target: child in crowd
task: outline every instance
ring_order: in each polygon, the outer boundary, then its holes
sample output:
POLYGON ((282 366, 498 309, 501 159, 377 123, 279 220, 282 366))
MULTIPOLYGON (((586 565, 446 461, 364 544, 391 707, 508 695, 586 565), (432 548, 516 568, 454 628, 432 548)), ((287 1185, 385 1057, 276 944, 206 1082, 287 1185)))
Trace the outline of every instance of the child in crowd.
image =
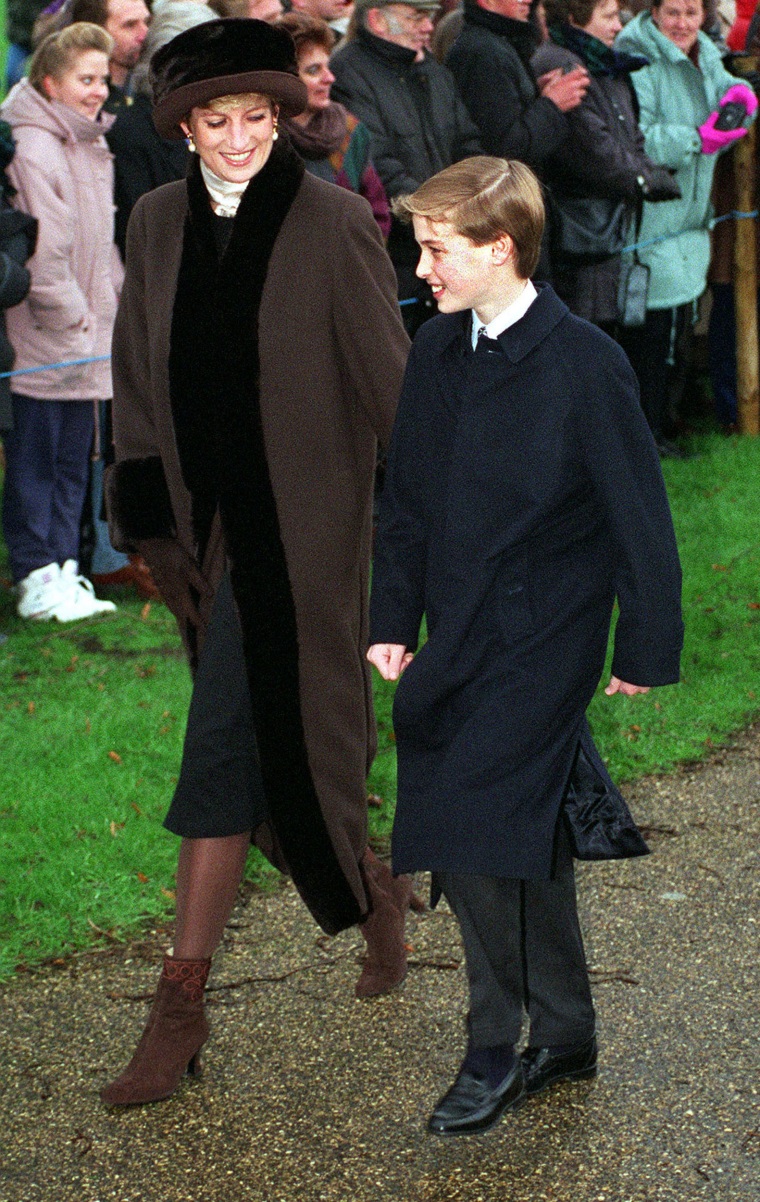
MULTIPOLYGON (((438 1135, 482 1132, 532 1094, 561 1079, 591 1077, 597 1069, 595 1018, 576 907, 573 855, 582 851, 562 816, 570 789, 630 818, 595 749, 584 714, 603 671, 613 604, 620 608, 608 694, 634 695, 678 680, 682 633, 679 560, 657 453, 639 402, 635 377, 621 349, 597 328, 571 314, 548 285, 532 285, 545 220, 540 186, 527 166, 501 159, 475 156, 448 168, 396 203, 396 214, 412 220, 421 255, 417 273, 432 289, 440 315, 421 328, 412 347, 391 447, 375 552, 369 658, 387 680, 401 676, 393 707, 398 754, 398 804, 393 839, 393 871, 432 870, 434 899, 443 891, 461 926, 470 990, 467 1051, 458 1076, 432 1113, 427 1128, 438 1135), (527 1050, 515 1054, 525 1011, 530 1024, 527 1050), (415 655, 423 614, 429 639, 415 655)), ((613 846, 605 855, 641 854, 613 846)))

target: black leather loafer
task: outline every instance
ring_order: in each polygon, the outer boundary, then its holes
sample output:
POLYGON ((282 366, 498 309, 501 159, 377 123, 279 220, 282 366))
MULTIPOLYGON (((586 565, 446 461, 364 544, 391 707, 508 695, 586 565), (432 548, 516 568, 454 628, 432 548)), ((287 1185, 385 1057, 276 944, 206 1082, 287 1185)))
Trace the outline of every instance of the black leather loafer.
POLYGON ((594 1077, 597 1071, 597 1038, 593 1036, 588 1040, 565 1053, 554 1053, 549 1047, 535 1048, 528 1047, 523 1053, 521 1059, 527 1093, 532 1095, 561 1080, 578 1080, 594 1077))
POLYGON ((502 1081, 495 1088, 482 1076, 463 1068, 452 1086, 437 1104, 428 1122, 428 1131, 438 1135, 463 1135, 484 1132, 493 1126, 505 1111, 518 1109, 527 1099, 521 1064, 519 1059, 502 1081))

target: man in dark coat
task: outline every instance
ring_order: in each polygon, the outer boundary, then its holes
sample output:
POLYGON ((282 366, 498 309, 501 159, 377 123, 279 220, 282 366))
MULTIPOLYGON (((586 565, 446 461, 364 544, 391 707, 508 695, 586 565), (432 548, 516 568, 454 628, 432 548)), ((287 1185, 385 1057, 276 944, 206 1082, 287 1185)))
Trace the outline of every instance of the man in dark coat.
POLYGON ((534 24, 529 20, 530 0, 465 0, 463 28, 446 60, 469 112, 480 133, 482 144, 487 153, 517 159, 529 165, 540 175, 544 163, 566 139, 568 132, 564 114, 580 104, 588 84, 588 75, 583 67, 568 73, 553 71, 535 81, 529 63, 539 41, 534 24))
POLYGON ((420 331, 412 348, 389 457, 374 564, 369 658, 388 680, 402 676, 393 706, 398 755, 398 804, 393 840, 395 870, 430 869, 461 924, 470 986, 469 1047, 460 1075, 430 1116, 431 1132, 451 1135, 482 1131, 531 1094, 562 1078, 591 1076, 597 1068, 594 1013, 576 908, 571 847, 560 813, 570 786, 598 795, 629 818, 593 744, 584 714, 603 670, 613 604, 620 608, 609 692, 631 695, 678 680, 683 630, 680 613, 680 567, 657 453, 639 405, 635 378, 622 351, 601 331, 572 315, 547 284, 537 292, 532 282, 544 223, 540 186, 528 167, 499 159, 475 158, 441 172, 398 207, 412 216, 421 254, 418 273, 430 283, 441 314, 420 331), (514 1051, 526 1006, 530 1022, 529 1047, 519 1060, 514 1051), (429 640, 415 655, 423 613, 429 640))
MULTIPOLYGON (((425 48, 433 27, 430 17, 439 6, 430 0, 411 0, 407 3, 359 0, 354 17, 355 36, 339 47, 330 62, 336 79, 331 94, 370 129, 372 158, 389 199, 411 192, 442 168, 481 151, 478 135, 449 72, 425 48)), ((417 251, 408 226, 394 220, 387 247, 397 274, 400 299, 418 301, 404 310, 407 327, 412 333, 431 309, 429 292, 414 275, 417 251)))

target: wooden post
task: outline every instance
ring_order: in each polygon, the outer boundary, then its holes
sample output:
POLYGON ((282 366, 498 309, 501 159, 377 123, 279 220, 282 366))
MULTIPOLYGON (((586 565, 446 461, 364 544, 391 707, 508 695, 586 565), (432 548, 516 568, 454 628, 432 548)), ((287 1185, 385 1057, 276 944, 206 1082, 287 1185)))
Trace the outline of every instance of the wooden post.
MULTIPOLYGON (((757 309, 757 221, 752 219, 738 219, 735 223, 734 260, 734 293, 735 297, 738 423, 740 433, 757 436, 760 432, 760 381, 757 309)), ((757 131, 754 122, 747 135, 737 142, 733 152, 733 160, 736 188, 736 207, 739 212, 754 212, 756 204, 757 131)), ((755 66, 756 59, 742 59, 742 65, 755 66)))

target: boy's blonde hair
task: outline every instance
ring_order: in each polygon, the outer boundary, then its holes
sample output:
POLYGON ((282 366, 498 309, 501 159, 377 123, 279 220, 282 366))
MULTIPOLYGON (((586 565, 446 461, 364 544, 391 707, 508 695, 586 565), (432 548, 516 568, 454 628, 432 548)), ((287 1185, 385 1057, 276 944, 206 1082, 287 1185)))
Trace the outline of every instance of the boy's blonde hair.
POLYGON ((479 246, 488 245, 506 233, 512 239, 515 249, 515 270, 520 278, 529 279, 538 264, 545 214, 540 184, 534 173, 521 162, 486 156, 475 156, 456 163, 437 174, 420 186, 413 194, 396 198, 392 205, 393 212, 400 219, 408 222, 416 215, 434 222, 448 222, 460 234, 479 246))
POLYGON ((28 72, 30 84, 44 96, 43 80, 48 76, 57 81, 69 70, 73 67, 80 54, 94 50, 103 53, 110 58, 114 43, 112 37, 100 26, 87 22, 77 22, 45 37, 33 54, 28 72))

